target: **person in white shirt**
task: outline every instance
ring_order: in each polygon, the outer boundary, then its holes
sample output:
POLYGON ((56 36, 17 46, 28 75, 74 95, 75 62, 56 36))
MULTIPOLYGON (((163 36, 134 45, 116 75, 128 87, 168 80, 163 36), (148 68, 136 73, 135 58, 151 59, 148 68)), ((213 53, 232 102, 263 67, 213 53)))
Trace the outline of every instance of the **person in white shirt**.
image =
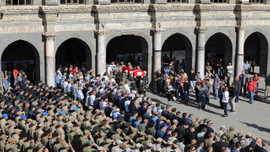
POLYGON ((80 100, 83 104, 84 99, 84 95, 82 91, 82 87, 79 87, 78 89, 77 96, 80 100))
POLYGON ((93 91, 92 94, 89 99, 89 102, 91 106, 94 106, 96 98, 96 91, 93 91))
POLYGON ((99 102, 99 106, 100 110, 105 110, 105 109, 108 105, 108 98, 104 98, 99 102))
POLYGON ((249 73, 250 65, 248 61, 246 61, 244 65, 244 70, 247 72, 245 73, 249 73))
POLYGON ((231 63, 230 61, 227 67, 227 72, 230 73, 231 77, 233 75, 233 71, 234 69, 231 63))
POLYGON ((126 80, 124 86, 123 84, 123 89, 127 90, 127 92, 129 95, 131 91, 130 90, 129 82, 126 80))
POLYGON ((228 87, 225 87, 223 94, 222 101, 224 110, 224 114, 223 117, 227 117, 228 115, 227 111, 227 107, 229 100, 229 96, 228 87))

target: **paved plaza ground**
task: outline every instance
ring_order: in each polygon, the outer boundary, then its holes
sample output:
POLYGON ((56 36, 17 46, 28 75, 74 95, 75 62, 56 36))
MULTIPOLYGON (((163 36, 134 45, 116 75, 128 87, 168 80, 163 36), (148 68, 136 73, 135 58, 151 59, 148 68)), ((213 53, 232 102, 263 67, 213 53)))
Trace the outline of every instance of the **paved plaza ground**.
MULTIPOLYGON (((186 105, 177 101, 171 103, 173 107, 182 112, 193 113, 195 117, 199 116, 202 118, 206 118, 210 119, 214 122, 213 124, 213 128, 216 132, 220 126, 224 125, 227 127, 231 126, 235 126, 237 130, 246 133, 250 133, 254 136, 258 137, 270 142, 270 98, 266 99, 262 98, 264 90, 264 80, 265 79, 261 78, 259 89, 260 93, 259 94, 260 99, 265 101, 259 101, 255 100, 253 104, 249 104, 248 98, 240 97, 239 103, 236 103, 236 113, 229 112, 229 117, 220 117, 224 113, 223 109, 218 108, 219 104, 219 100, 214 100, 212 95, 210 95, 210 105, 206 107, 207 111, 200 110, 197 105, 193 104, 186 105)), ((167 98, 155 95, 151 93, 146 94, 153 99, 153 101, 162 103, 167 105, 167 98)), ((191 102, 195 102, 195 95, 191 93, 191 102)), ((228 104, 228 110, 230 110, 230 106, 228 104)))

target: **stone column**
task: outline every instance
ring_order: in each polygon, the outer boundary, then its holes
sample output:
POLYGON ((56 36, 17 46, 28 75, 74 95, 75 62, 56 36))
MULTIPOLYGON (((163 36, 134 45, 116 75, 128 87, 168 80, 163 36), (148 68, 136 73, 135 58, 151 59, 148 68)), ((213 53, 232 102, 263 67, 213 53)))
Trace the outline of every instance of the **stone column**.
POLYGON ((244 28, 243 26, 239 26, 237 27, 238 31, 238 42, 237 40, 238 47, 237 54, 236 75, 234 76, 239 76, 242 72, 244 69, 244 41, 245 33, 244 28))
POLYGON ((161 42, 162 36, 162 31, 160 30, 154 30, 154 72, 156 72, 156 71, 161 69, 161 62, 162 46, 161 42))
POLYGON ((100 74, 102 76, 106 71, 106 44, 105 46, 106 32, 104 31, 98 31, 96 32, 97 34, 98 39, 97 37, 98 44, 97 51, 98 51, 97 56, 97 74, 100 74))
POLYGON ((204 78, 205 64, 205 33, 207 29, 206 27, 196 27, 198 33, 197 37, 198 36, 197 53, 197 72, 200 72, 201 77, 204 78))
POLYGON ((55 57, 54 40, 56 36, 56 34, 52 33, 44 33, 46 34, 42 34, 45 36, 46 40, 46 81, 48 86, 52 86, 55 87, 55 71, 56 73, 55 68, 56 65, 55 60, 56 60, 55 57))

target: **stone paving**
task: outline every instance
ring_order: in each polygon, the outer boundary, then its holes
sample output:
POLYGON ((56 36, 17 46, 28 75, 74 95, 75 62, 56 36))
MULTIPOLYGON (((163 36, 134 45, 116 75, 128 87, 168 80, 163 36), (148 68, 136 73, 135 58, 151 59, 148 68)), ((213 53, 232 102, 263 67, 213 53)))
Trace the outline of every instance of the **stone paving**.
MULTIPOLYGON (((235 126, 237 130, 246 133, 251 133, 252 135, 267 141, 270 142, 270 102, 270 98, 266 99, 263 98, 264 86, 264 80, 265 79, 261 78, 259 89, 260 92, 258 96, 261 97, 258 99, 263 101, 254 100, 254 104, 249 104, 248 98, 240 97, 239 103, 236 103, 236 113, 229 112, 229 117, 220 117, 224 113, 223 109, 218 108, 219 104, 219 100, 214 100, 212 95, 210 95, 210 105, 206 106, 206 111, 198 109, 197 105, 193 104, 186 105, 177 101, 171 102, 172 106, 173 107, 182 112, 193 113, 196 117, 199 116, 203 118, 207 118, 212 120, 214 123, 213 128, 216 132, 220 126, 224 125, 227 127, 231 126, 235 126)), ((152 97, 153 101, 162 103, 167 105, 167 98, 153 94, 148 92, 147 96, 152 97)), ((191 102, 194 101, 194 94, 191 94, 191 102)), ((230 110, 230 106, 228 104, 228 110, 230 110)))

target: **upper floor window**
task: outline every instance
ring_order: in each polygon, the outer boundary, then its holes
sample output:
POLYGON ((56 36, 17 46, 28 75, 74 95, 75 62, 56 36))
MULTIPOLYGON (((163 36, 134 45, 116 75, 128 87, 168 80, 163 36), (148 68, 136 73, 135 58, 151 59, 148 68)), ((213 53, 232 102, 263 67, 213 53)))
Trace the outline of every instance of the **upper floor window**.
POLYGON ((143 0, 111 0, 111 3, 143 3, 143 0))
POLYGON ((265 0, 250 0, 248 1, 252 4, 265 4, 265 0))
POLYGON ((6 0, 6 5, 32 5, 32 0, 6 0))
POLYGON ((167 0, 168 3, 188 3, 188 0, 167 0))
POLYGON ((212 3, 229 3, 229 0, 211 0, 212 3))
POLYGON ((85 0, 60 0, 61 4, 85 4, 85 0))

